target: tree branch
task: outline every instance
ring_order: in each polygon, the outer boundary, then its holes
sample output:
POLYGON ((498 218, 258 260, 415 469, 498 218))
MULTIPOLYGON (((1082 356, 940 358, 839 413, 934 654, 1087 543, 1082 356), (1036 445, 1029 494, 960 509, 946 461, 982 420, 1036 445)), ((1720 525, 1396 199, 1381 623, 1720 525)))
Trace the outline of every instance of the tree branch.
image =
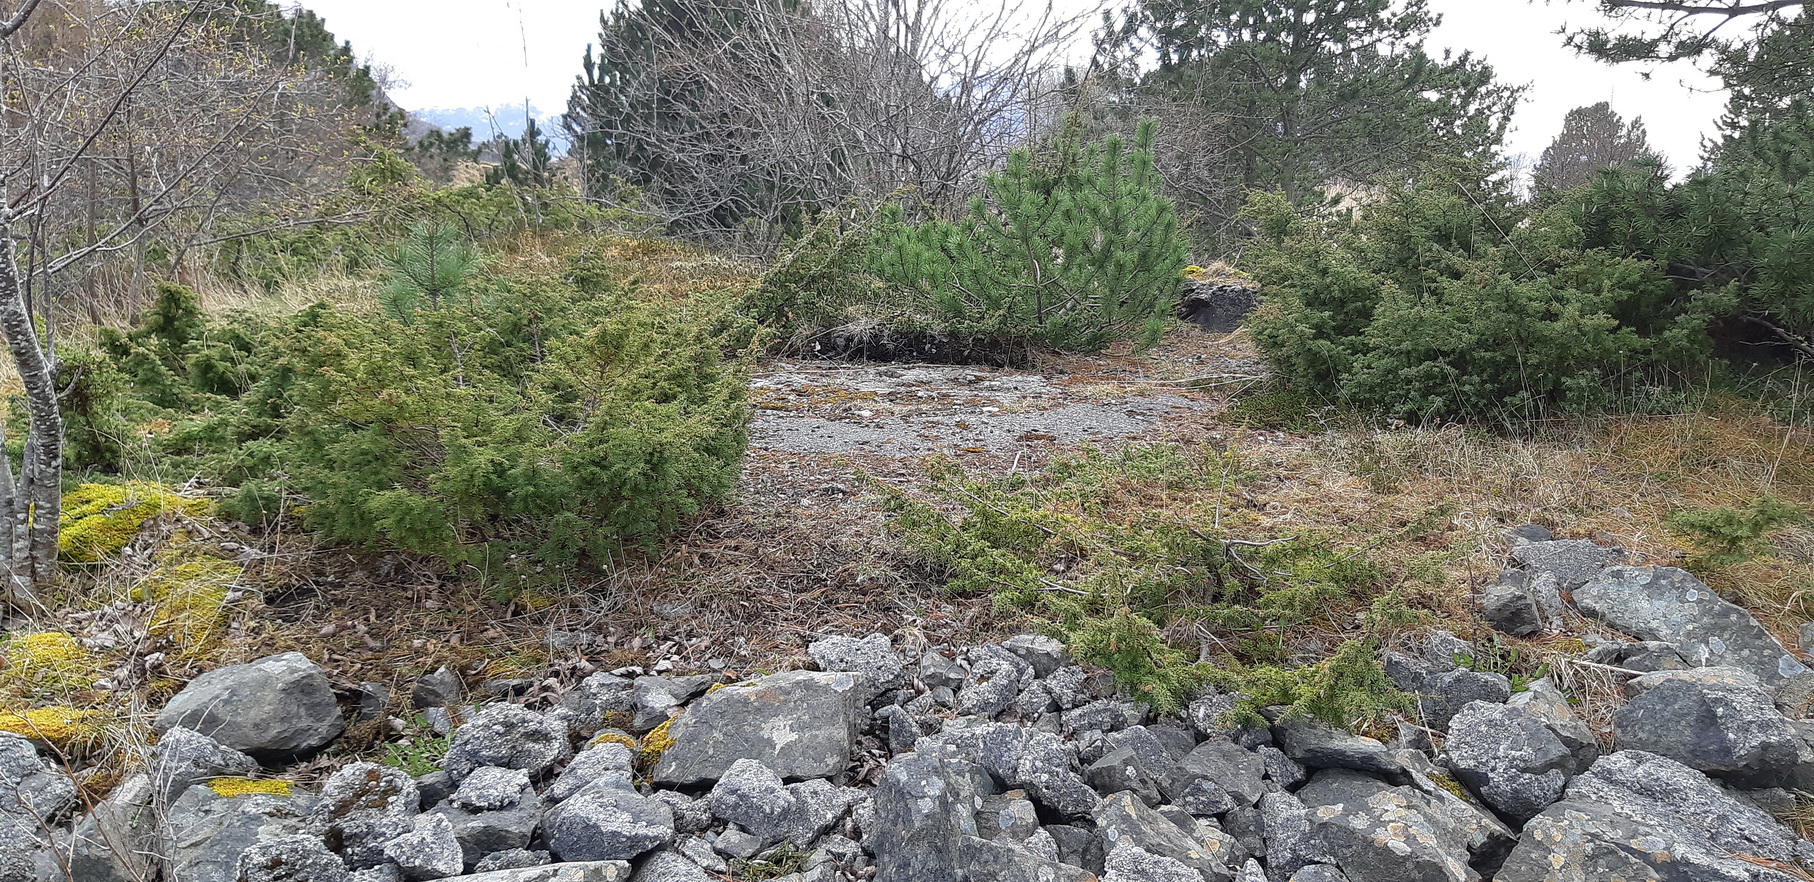
POLYGON ((41 0, 28 0, 11 19, 0 25, 0 40, 9 37, 20 29, 33 12, 40 4, 41 0))

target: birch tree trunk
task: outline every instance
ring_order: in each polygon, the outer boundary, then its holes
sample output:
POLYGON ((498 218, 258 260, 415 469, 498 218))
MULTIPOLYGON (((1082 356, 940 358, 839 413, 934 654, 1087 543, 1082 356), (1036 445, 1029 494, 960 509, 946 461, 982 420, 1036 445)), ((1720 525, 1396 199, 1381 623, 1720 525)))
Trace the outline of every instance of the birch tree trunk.
POLYGON ((10 476, 0 472, 0 483, 11 483, 3 509, 8 509, 12 542, 8 545, 8 600, 14 609, 37 611, 39 593, 54 582, 60 507, 63 430, 53 367, 39 339, 26 303, 11 229, 12 211, 0 208, 0 325, 24 388, 28 418, 25 454, 16 483, 3 481, 10 476))

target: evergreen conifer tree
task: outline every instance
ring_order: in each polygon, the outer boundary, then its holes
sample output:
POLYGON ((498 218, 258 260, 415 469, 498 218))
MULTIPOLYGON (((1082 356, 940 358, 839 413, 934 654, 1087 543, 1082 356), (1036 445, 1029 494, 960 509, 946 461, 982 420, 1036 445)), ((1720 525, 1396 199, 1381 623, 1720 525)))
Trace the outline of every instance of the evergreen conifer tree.
POLYGON ((1534 172, 1536 186, 1541 190, 1568 190, 1584 185, 1601 169, 1654 156, 1649 147, 1642 119, 1626 122, 1606 101, 1591 105, 1575 108, 1566 115, 1562 130, 1543 152, 1534 172))
POLYGON ((1064 350, 1095 351, 1121 339, 1149 343, 1156 338, 1173 303, 1187 254, 1173 202, 1159 194, 1160 181, 1153 164, 1154 122, 1141 122, 1131 149, 1119 136, 1109 136, 1101 145, 1083 148, 1074 119, 1046 157, 1024 149, 1013 152, 1003 170, 986 178, 986 196, 975 198, 962 222, 934 219, 915 225, 904 223, 899 206, 891 208, 872 258, 873 268, 886 282, 908 292, 952 333, 1001 345, 1029 342, 1064 350))

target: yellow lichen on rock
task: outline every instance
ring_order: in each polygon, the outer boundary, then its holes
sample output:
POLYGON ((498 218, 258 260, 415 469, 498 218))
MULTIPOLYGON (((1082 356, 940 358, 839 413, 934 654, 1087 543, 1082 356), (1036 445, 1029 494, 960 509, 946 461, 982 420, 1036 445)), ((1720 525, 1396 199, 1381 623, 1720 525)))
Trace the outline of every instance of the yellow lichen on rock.
POLYGON ((291 782, 274 779, 256 779, 241 777, 222 777, 209 780, 206 785, 217 795, 226 798, 256 795, 290 796, 294 787, 291 782))
POLYGON ((63 561, 75 563, 95 563, 110 557, 132 541, 146 522, 166 512, 180 512, 197 516, 206 511, 206 501, 182 498, 164 485, 146 482, 130 482, 123 484, 85 484, 64 495, 59 523, 58 554, 63 561))
POLYGON ((626 735, 615 732, 603 732, 591 739, 587 746, 596 746, 608 743, 620 743, 634 753, 639 749, 636 740, 626 735))
POLYGON ((11 732, 60 750, 89 746, 99 741, 106 731, 106 716, 98 711, 77 709, 68 707, 46 707, 17 712, 0 713, 0 731, 11 732))

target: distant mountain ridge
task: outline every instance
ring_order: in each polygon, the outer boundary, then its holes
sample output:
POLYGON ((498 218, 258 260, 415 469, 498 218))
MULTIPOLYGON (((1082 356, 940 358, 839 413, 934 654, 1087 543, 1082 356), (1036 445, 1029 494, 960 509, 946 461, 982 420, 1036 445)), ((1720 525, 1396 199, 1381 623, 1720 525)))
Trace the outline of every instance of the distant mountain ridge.
MULTIPOLYGON (((475 142, 488 140, 496 136, 521 137, 525 127, 524 105, 507 105, 420 109, 413 111, 414 116, 426 123, 445 130, 450 130, 465 126, 471 129, 475 142)), ((527 109, 545 131, 560 131, 556 121, 560 114, 545 112, 531 103, 527 109)))

